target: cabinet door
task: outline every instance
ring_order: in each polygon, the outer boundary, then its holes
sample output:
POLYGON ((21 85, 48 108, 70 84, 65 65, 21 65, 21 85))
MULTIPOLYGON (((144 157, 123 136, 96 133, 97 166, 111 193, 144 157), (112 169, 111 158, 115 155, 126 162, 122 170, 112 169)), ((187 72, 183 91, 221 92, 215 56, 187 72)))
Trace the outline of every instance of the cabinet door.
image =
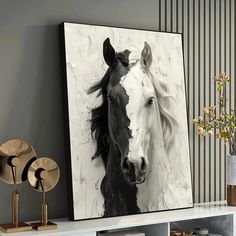
POLYGON ((169 236, 170 234, 170 224, 168 223, 160 223, 162 224, 150 225, 141 227, 137 227, 137 230, 143 232, 145 232, 145 236, 169 236))
POLYGON ((174 222, 171 223, 171 228, 178 228, 182 230, 190 231, 194 230, 196 226, 207 226, 209 230, 210 233, 221 234, 224 236, 236 236, 236 229, 235 225, 236 221, 236 215, 230 214, 229 215, 225 215, 217 216, 210 217, 197 219, 174 222))

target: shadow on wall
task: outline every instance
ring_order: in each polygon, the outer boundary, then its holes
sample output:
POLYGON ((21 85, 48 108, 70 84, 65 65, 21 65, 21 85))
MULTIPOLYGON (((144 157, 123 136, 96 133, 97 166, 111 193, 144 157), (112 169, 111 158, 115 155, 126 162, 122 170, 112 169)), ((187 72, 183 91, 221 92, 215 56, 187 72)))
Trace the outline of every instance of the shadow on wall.
MULTIPOLYGON (((66 182, 64 144, 63 104, 62 91, 62 80, 59 38, 59 26, 31 26, 19 33, 23 35, 17 43, 18 49, 15 56, 11 58, 12 68, 17 68, 16 77, 4 78, 5 80, 9 80, 6 86, 7 90, 2 92, 1 99, 4 99, 4 93, 10 93, 6 102, 4 109, 4 121, 0 125, 0 142, 4 142, 7 138, 20 138, 33 145, 38 156, 49 156, 56 160, 61 170, 61 177, 58 184, 55 188, 45 196, 49 206, 49 218, 60 217, 65 217, 67 214, 67 197, 66 182)), ((41 194, 34 191, 27 182, 19 186, 19 190, 21 194, 20 211, 22 220, 32 220, 39 219, 40 215, 39 206, 41 199, 41 194)), ((4 209, 4 214, 0 213, 0 221, 5 223, 11 220, 10 201, 10 196, 12 187, 0 182, 0 189, 4 190, 0 201, 0 209, 4 209)))

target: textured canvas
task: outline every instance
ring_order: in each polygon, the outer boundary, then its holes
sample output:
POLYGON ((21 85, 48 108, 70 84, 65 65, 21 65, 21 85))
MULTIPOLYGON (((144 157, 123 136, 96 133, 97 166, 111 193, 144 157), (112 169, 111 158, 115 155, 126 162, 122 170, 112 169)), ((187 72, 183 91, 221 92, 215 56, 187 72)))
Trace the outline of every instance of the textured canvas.
POLYGON ((186 105, 184 72, 183 63, 182 39, 180 34, 108 27, 69 23, 64 23, 64 33, 67 93, 70 157, 67 157, 71 164, 71 202, 73 210, 70 217, 75 220, 136 214, 182 208, 192 207, 193 203, 192 196, 186 105))

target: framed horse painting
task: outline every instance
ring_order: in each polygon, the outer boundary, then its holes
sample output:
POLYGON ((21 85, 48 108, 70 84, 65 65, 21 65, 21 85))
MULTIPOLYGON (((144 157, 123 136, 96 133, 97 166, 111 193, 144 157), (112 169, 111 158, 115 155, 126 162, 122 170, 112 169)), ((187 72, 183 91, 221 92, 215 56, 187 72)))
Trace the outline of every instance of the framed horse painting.
POLYGON ((120 216, 186 208, 193 206, 187 121, 184 72, 181 34, 109 27, 70 23, 62 24, 63 31, 66 77, 65 85, 66 99, 66 122, 69 171, 70 175, 71 208, 70 219, 75 220, 120 216))

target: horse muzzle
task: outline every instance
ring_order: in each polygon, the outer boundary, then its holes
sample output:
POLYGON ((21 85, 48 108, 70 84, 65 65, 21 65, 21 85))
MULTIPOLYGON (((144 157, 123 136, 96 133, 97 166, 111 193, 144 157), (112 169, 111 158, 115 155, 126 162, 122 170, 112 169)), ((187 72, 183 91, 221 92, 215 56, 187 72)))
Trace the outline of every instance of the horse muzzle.
POLYGON ((141 163, 137 162, 132 162, 126 157, 121 164, 121 169, 125 178, 128 183, 133 184, 141 184, 145 181, 147 172, 147 164, 144 158, 142 156, 141 161, 141 163))

